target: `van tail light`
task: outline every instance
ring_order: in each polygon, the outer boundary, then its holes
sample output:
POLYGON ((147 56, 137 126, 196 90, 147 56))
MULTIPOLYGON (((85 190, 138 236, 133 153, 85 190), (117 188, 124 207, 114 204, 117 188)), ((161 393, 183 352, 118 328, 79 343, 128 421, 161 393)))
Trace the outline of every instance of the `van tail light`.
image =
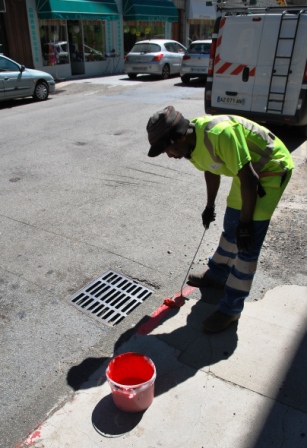
POLYGON ((304 71, 303 82, 306 83, 307 83, 307 62, 306 60, 305 70, 304 71))
POLYGON ((212 39, 212 42, 210 52, 210 56, 208 70, 208 75, 213 75, 214 66, 214 62, 216 49, 216 44, 217 40, 216 39, 212 39))
POLYGON ((152 62, 160 61, 163 57, 164 56, 161 52, 161 54, 155 56, 152 60, 152 62))
POLYGON ((183 60, 187 60, 191 59, 191 57, 187 55, 184 55, 183 58, 183 60))
POLYGON ((128 55, 126 55, 124 59, 126 61, 130 60, 129 59, 128 55))

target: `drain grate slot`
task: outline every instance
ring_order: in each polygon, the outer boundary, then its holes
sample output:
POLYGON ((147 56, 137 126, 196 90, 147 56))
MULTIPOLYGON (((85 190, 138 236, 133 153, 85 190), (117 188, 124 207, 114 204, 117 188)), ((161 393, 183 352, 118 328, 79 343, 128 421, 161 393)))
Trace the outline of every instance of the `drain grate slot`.
POLYGON ((113 327, 119 323, 126 317, 138 306, 146 300, 153 292, 153 291, 135 281, 125 277, 115 271, 109 270, 69 298, 70 303, 79 309, 79 310, 88 314, 101 322, 113 327))

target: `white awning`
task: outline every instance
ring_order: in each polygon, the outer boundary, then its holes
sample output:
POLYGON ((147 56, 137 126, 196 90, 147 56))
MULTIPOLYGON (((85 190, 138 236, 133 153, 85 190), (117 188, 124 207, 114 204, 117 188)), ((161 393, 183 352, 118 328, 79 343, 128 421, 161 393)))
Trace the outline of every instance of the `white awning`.
POLYGON ((189 0, 189 6, 187 10, 187 19, 202 20, 215 20, 216 18, 216 7, 214 6, 206 6, 206 0, 189 0))

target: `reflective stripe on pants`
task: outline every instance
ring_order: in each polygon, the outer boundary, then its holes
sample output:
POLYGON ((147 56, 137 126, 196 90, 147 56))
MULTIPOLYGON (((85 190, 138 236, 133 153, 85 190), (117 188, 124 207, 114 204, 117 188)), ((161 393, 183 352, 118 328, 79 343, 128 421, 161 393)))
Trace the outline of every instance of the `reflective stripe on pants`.
POLYGON ((235 233, 241 211, 228 207, 227 206, 224 218, 224 230, 220 239, 219 245, 216 251, 209 261, 208 264, 210 270, 209 275, 214 281, 225 284, 225 296, 220 302, 219 307, 221 311, 231 315, 239 314, 243 309, 245 299, 249 294, 257 267, 257 263, 261 248, 269 226, 270 220, 262 221, 254 221, 254 247, 247 252, 237 252, 235 233))

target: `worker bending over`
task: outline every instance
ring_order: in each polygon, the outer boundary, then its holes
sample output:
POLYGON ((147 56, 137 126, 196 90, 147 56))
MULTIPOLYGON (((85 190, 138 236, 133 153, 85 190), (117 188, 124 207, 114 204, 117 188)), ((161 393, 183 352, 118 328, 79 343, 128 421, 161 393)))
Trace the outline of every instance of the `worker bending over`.
POLYGON ((224 289, 225 295, 219 303, 218 309, 204 321, 204 331, 220 332, 239 319, 244 306, 244 299, 248 297, 256 270, 258 258, 274 211, 290 179, 294 164, 288 150, 280 139, 263 126, 239 116, 202 116, 189 121, 171 105, 156 113, 148 120, 147 129, 150 146, 148 157, 155 157, 163 153, 172 158, 189 160, 198 170, 203 171, 207 189, 207 203, 202 215, 202 221, 205 228, 209 228, 210 223, 215 220, 215 203, 220 184, 220 176, 225 175, 234 178, 227 199, 227 205, 224 217, 224 225, 218 246, 213 256, 209 258, 208 267, 203 273, 189 275, 187 284, 197 287, 211 286, 224 289))

